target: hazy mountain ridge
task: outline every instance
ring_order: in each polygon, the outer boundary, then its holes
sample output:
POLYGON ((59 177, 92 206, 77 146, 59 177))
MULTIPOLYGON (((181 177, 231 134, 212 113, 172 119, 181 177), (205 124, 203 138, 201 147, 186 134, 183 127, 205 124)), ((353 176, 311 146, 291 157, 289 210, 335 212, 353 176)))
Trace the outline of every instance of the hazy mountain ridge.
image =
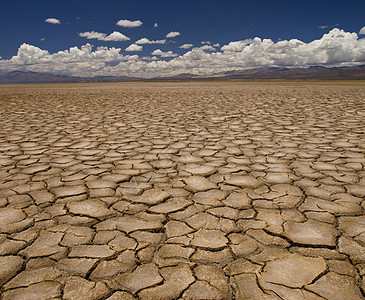
POLYGON ((365 79, 365 64, 360 66, 352 67, 340 67, 328 68, 319 66, 315 66, 306 68, 282 68, 278 67, 264 68, 260 68, 245 70, 240 70, 218 73, 211 77, 221 78, 231 78, 254 79, 309 79, 328 80, 351 79, 365 79))
MULTIPOLYGON (((340 67, 328 68, 319 66, 315 66, 307 68, 295 68, 277 67, 259 68, 244 70, 238 70, 222 72, 207 76, 202 76, 186 73, 165 77, 155 77, 151 80, 183 80, 206 79, 234 79, 257 80, 275 79, 280 80, 357 80, 365 79, 365 65, 351 67, 340 67)), ((69 83, 92 82, 114 82, 136 80, 150 80, 141 78, 124 76, 108 76, 82 77, 66 75, 59 75, 44 73, 21 71, 13 71, 0 74, 0 84, 4 84, 51 83, 69 83)))
POLYGON ((42 73, 23 71, 11 71, 11 72, 0 74, 0 84, 28 84, 56 83, 70 83, 93 82, 102 82, 125 81, 129 80, 138 79, 133 77, 119 76, 105 76, 87 77, 83 77, 67 75, 58 75, 46 73, 42 73))
POLYGON ((80 82, 81 77, 72 76, 64 75, 58 75, 43 73, 32 72, 22 71, 11 71, 11 72, 0 74, 0 84, 7 84, 20 83, 18 84, 27 83, 65 83, 80 82))

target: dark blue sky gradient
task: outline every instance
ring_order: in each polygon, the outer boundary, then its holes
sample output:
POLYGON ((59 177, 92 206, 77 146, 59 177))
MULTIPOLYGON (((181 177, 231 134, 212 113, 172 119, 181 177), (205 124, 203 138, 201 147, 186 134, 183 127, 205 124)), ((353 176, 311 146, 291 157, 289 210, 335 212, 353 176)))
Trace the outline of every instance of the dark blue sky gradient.
POLYGON ((187 42, 199 46, 201 42, 206 40, 223 45, 233 41, 256 37, 269 38, 276 42, 280 39, 288 39, 297 38, 307 43, 320 37, 334 27, 357 33, 365 24, 365 1, 352 0, 344 1, 274 1, 270 0, 244 1, 185 0, 181 1, 172 0, 166 1, 136 0, 132 1, 112 0, 95 1, 75 0, 65 0, 13 1, 5 0, 0 3, 0 55, 3 59, 7 59, 16 54, 19 47, 22 43, 30 44, 47 50, 52 53, 88 43, 98 46, 118 47, 124 49, 139 38, 146 37, 150 39, 164 39, 166 34, 171 31, 178 31, 182 35, 170 40, 177 44, 171 42, 164 45, 144 45, 144 51, 138 55, 148 54, 154 49, 159 48, 164 51, 172 50, 179 54, 185 51, 177 47, 187 42), (131 41, 114 42, 97 41, 79 37, 78 32, 95 31, 109 34, 114 31, 119 31, 129 37, 131 41), (143 26, 136 28, 126 28, 120 27, 115 24, 119 19, 142 20, 143 26), (45 18, 53 17, 61 20, 62 25, 56 25, 45 23, 45 18), (159 28, 152 28, 155 22, 159 24, 159 28), (329 26, 325 29, 320 29, 319 26, 329 26))

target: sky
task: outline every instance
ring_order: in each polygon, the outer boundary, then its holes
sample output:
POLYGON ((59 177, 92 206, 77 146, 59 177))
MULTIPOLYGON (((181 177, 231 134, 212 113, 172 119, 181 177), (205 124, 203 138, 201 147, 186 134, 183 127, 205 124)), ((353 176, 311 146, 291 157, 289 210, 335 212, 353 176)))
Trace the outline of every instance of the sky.
POLYGON ((329 1, 247 0, 183 0, 154 0, 61 0, 22 0, 14 1, 4 0, 0 5, 0 73, 16 70, 83 76, 96 76, 100 75, 149 77, 177 75, 183 73, 206 75, 227 71, 263 67, 355 66, 365 64, 365 1, 353 0, 341 1, 335 0, 329 1))

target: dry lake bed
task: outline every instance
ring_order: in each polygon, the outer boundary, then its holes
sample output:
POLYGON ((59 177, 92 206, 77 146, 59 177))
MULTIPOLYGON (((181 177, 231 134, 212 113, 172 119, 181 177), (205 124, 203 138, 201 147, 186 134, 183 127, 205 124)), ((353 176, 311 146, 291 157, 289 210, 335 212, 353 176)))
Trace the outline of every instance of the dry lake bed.
POLYGON ((55 299, 271 299, 348 300, 365 299, 365 82, 359 82, 192 82, 95 84, 0 86, 0 299, 28 300, 55 299))

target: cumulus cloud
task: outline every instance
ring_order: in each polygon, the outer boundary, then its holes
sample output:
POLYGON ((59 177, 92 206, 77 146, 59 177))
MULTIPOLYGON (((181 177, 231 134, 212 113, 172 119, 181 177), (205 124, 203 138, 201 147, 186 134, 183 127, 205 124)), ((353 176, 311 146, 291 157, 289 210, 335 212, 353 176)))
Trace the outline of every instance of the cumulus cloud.
POLYGON ((106 37, 105 41, 123 41, 130 40, 130 38, 119 32, 115 31, 114 32, 110 34, 106 37))
POLYGON ((39 72, 46 72, 66 74, 70 73, 76 75, 84 76, 89 73, 105 70, 106 63, 114 62, 129 61, 132 56, 124 56, 119 52, 123 49, 113 47, 109 48, 105 47, 99 47, 93 51, 93 46, 89 44, 84 45, 79 48, 77 47, 72 47, 68 49, 51 54, 46 50, 41 49, 35 46, 24 43, 19 47, 17 54, 8 60, 0 60, 0 70, 19 70, 39 72))
POLYGON ((172 38, 180 35, 180 32, 172 32, 174 31, 170 32, 166 35, 166 38, 172 38))
MULTIPOLYGON (((187 73, 207 75, 225 71, 263 67, 298 67, 321 66, 331 67, 340 66, 353 66, 365 64, 365 38, 359 38, 358 34, 338 29, 333 29, 319 39, 306 43, 297 39, 286 40, 275 42, 270 39, 262 39, 258 37, 248 40, 232 42, 222 46, 220 50, 210 51, 199 48, 194 48, 179 56, 171 51, 165 52, 159 49, 153 51, 150 59, 146 58, 141 59, 136 55, 121 55, 122 49, 118 48, 99 47, 95 49, 88 43, 80 48, 76 47, 54 53, 50 53, 46 50, 27 44, 20 45, 17 54, 10 59, 0 59, 0 71, 18 70, 67 74, 72 74, 80 76, 105 75, 118 75, 146 77, 176 75, 182 73, 187 73)), ((142 45, 132 44, 127 49, 134 51, 142 50, 142 45)))
POLYGON ((88 39, 96 39, 100 40, 106 38, 107 35, 105 33, 101 33, 93 31, 89 32, 85 32, 79 33, 80 38, 81 37, 84 37, 88 39))
POLYGON ((125 51, 130 51, 128 52, 133 51, 141 51, 143 50, 143 46, 138 45, 134 44, 132 44, 126 48, 125 51))
POLYGON ((231 42, 227 45, 225 45, 222 47, 221 48, 222 51, 234 52, 238 52, 242 51, 245 47, 253 42, 252 38, 239 41, 231 42))
POLYGON ((134 43, 137 44, 141 44, 139 45, 144 44, 165 44, 166 42, 166 40, 150 40, 147 38, 142 38, 138 40, 134 43))
POLYGON ((154 28, 157 28, 158 27, 158 23, 155 23, 154 26, 154 28))
POLYGON ((364 35, 365 35, 365 26, 361 28, 359 32, 359 34, 364 35))
POLYGON ((133 21, 127 20, 121 19, 123 20, 120 20, 115 24, 122 27, 138 27, 142 25, 143 23, 139 20, 133 21))
POLYGON ((320 26, 317 28, 324 29, 325 29, 329 27, 330 26, 324 25, 320 26))
POLYGON ((212 46, 207 44, 201 47, 199 47, 200 49, 210 51, 215 51, 216 49, 212 46))
POLYGON ((108 35, 104 33, 94 32, 96 31, 90 31, 92 32, 87 32, 79 33, 80 38, 81 37, 84 37, 88 39, 96 39, 102 41, 123 41, 130 40, 130 38, 126 36, 119 32, 115 31, 112 33, 108 35))
POLYGON ((61 24, 60 20, 55 18, 48 18, 44 21, 47 23, 54 24, 61 24))
POLYGON ((187 49, 188 49, 194 46, 192 45, 194 44, 183 44, 183 45, 178 48, 187 49))
POLYGON ((176 54, 171 51, 163 52, 163 51, 159 49, 155 49, 157 50, 154 50, 151 54, 155 56, 168 57, 175 57, 178 55, 176 54))

